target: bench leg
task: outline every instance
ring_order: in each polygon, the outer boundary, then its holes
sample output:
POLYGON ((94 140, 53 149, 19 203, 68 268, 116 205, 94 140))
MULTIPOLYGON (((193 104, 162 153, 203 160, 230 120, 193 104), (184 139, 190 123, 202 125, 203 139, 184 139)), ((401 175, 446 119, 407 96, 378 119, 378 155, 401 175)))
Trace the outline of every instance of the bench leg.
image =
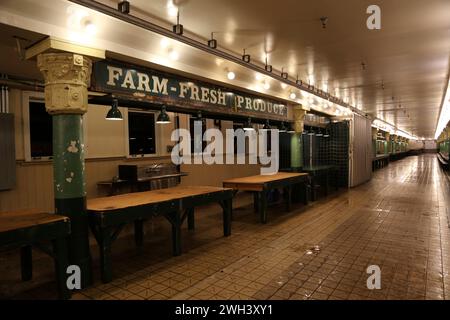
POLYGON ((54 257, 55 271, 58 291, 60 299, 71 299, 71 292, 67 286, 67 268, 69 264, 68 261, 68 257, 67 242, 66 238, 58 238, 52 241, 54 257))
POLYGON ((172 223, 172 236, 173 256, 177 256, 181 255, 182 250, 181 249, 181 213, 180 211, 176 211, 171 214, 172 218, 171 225, 172 223))
POLYGON ((315 184, 316 186, 316 179, 314 175, 312 175, 311 178, 311 199, 312 201, 316 201, 317 197, 316 189, 315 184))
POLYGON ((265 224, 267 221, 267 192, 266 190, 259 192, 259 203, 258 207, 260 216, 260 219, 261 223, 265 224))
POLYGON ((102 228, 99 233, 99 242, 100 256, 101 278, 103 283, 107 283, 112 281, 112 272, 111 249, 111 228, 102 228))
POLYGON ((292 186, 289 186, 284 188, 285 197, 286 205, 286 211, 291 211, 292 197, 292 186))
POLYGON ((327 171, 325 173, 325 196, 328 196, 329 192, 330 177, 330 173, 331 172, 327 171))
POLYGON ((231 235, 231 228, 232 208, 232 199, 227 199, 223 201, 223 226, 224 236, 226 236, 226 237, 231 235))
POLYGON ((188 226, 188 230, 194 230, 195 228, 195 210, 194 208, 190 208, 186 210, 188 211, 187 214, 188 226))
POLYGON ((304 205, 308 205, 309 201, 308 184, 305 180, 301 185, 302 186, 303 202, 304 205))
POLYGON ((259 194, 260 196, 259 192, 254 192, 253 195, 254 201, 253 199, 254 208, 254 212, 257 213, 259 212, 259 207, 258 209, 259 203, 259 194))
POLYGON ((135 220, 134 225, 134 230, 135 242, 137 247, 142 247, 143 243, 144 232, 143 229, 144 224, 142 219, 138 219, 140 220, 135 220))
POLYGON ((32 247, 31 245, 28 245, 21 247, 20 251, 21 257, 21 275, 22 281, 28 281, 32 279, 32 247))

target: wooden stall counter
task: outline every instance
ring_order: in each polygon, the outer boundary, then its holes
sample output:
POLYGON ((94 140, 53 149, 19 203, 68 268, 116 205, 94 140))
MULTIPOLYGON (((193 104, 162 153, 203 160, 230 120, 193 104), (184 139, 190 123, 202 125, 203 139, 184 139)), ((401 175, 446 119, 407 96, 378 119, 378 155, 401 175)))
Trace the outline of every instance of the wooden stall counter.
POLYGON ((181 226, 187 217, 188 223, 188 229, 193 230, 195 226, 194 215, 194 207, 214 202, 220 203, 223 210, 223 228, 224 236, 229 236, 231 232, 231 203, 233 195, 232 189, 204 186, 195 186, 177 187, 99 198, 88 200, 87 205, 90 226, 99 245, 101 262, 102 282, 108 282, 112 280, 111 249, 112 243, 118 236, 124 226, 128 223, 134 223, 135 239, 136 245, 141 246, 143 242, 143 224, 145 220, 155 216, 163 216, 172 224, 173 255, 181 255, 181 226))
POLYGON ((68 262, 67 239, 70 233, 70 220, 66 217, 50 213, 45 213, 35 210, 23 210, 21 211, 16 211, 0 213, 0 246, 5 248, 20 247, 21 253, 21 269, 22 281, 31 280, 32 276, 32 246, 37 245, 52 256, 54 260, 56 280, 60 299, 67 299, 71 297, 71 293, 66 284, 68 262), (50 242, 53 248, 45 248, 41 242, 50 242))
POLYGON ((278 173, 271 175, 259 175, 237 178, 227 180, 223 181, 223 187, 227 188, 231 188, 235 190, 235 192, 240 191, 250 191, 254 192, 254 205, 255 211, 258 211, 262 223, 267 223, 267 195, 269 191, 278 188, 283 188, 286 202, 286 208, 289 212, 291 206, 292 198, 292 186, 298 184, 304 185, 304 193, 303 200, 306 205, 308 200, 306 190, 306 183, 308 179, 308 173, 303 173, 278 172, 278 173))

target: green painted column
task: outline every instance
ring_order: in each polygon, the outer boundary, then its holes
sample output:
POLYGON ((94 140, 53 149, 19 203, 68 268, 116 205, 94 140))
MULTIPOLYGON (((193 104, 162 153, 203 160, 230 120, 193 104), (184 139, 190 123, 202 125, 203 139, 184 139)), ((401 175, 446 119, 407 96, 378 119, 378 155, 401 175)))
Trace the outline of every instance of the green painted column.
POLYGON ((78 266, 81 271, 81 285, 83 289, 92 283, 91 257, 89 247, 89 233, 86 206, 86 194, 84 148, 83 123, 83 114, 87 112, 88 100, 87 89, 89 85, 92 66, 91 60, 79 54, 65 53, 46 53, 38 56, 38 66, 45 79, 45 102, 47 112, 53 116, 53 168, 55 209, 56 213, 70 218, 71 226, 71 234, 68 240, 69 256, 69 264, 78 266))
POLYGON ((294 171, 299 171, 303 166, 302 138, 302 134, 304 126, 304 120, 306 113, 309 109, 304 107, 301 105, 297 105, 293 107, 294 121, 294 129, 295 133, 291 137, 291 166, 294 171))
POLYGON ((299 171, 302 166, 303 168, 303 164, 302 143, 302 134, 300 133, 295 133, 291 135, 291 166, 295 171, 299 171))

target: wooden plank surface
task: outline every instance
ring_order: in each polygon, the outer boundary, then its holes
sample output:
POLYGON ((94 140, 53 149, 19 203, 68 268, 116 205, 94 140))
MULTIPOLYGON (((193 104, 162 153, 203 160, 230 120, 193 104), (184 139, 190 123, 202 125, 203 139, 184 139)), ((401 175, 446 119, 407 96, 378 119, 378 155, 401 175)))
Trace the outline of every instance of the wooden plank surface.
POLYGON ((0 212, 0 233, 15 230, 46 224, 61 221, 66 221, 70 220, 66 217, 58 215, 51 213, 46 213, 36 210, 31 209, 29 210, 25 210, 4 212, 0 212))
POLYGON ((155 203, 181 199, 194 196, 217 192, 221 192, 228 189, 218 187, 204 186, 177 186, 177 187, 154 190, 142 192, 123 194, 114 196, 91 199, 87 201, 87 209, 91 211, 108 211, 155 203))
POLYGON ((307 173, 295 173, 283 172, 279 172, 273 175, 259 175, 237 178, 231 179, 223 181, 224 186, 229 184, 232 185, 245 184, 256 185, 274 181, 288 179, 296 177, 307 176, 307 173))

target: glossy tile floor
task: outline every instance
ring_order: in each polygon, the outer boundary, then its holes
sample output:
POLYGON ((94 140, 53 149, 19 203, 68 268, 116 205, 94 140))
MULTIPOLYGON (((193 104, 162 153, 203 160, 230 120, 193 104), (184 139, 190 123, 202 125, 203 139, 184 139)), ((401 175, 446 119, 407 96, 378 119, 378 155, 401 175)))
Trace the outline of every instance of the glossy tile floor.
MULTIPOLYGON (((113 262, 114 280, 108 284, 100 284, 98 266, 95 271, 96 282, 93 287, 74 294, 73 299, 332 299, 450 299, 450 232, 446 212, 449 202, 449 180, 440 169, 435 155, 425 154, 406 158, 376 172, 371 182, 347 191, 342 191, 307 206, 296 205, 290 213, 279 212, 282 205, 271 206, 268 225, 261 225, 251 206, 240 207, 239 203, 249 199, 244 194, 235 203, 232 237, 223 238, 221 234, 221 216, 219 207, 207 207, 197 210, 196 231, 183 230, 183 256, 173 258, 170 253, 170 231, 167 221, 157 219, 149 223, 144 248, 139 251, 134 248, 132 234, 118 239, 113 248, 113 262), (381 290, 369 290, 366 283, 369 276, 365 271, 370 264, 381 268, 381 290)), ((56 296, 49 259, 40 255, 35 256, 35 280, 28 283, 21 283, 17 253, 2 253, 0 268, 0 298, 52 299, 56 296)), ((93 244, 92 248, 95 262, 97 246, 93 244)))

